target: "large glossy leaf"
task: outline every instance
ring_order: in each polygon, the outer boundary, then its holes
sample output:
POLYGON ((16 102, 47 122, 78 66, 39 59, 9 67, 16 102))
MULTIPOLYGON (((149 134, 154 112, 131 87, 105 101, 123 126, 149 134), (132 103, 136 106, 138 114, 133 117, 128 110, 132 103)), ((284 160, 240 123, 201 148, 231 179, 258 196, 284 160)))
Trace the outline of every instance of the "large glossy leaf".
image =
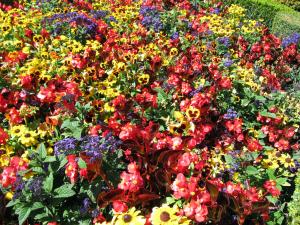
POLYGON ((124 198, 125 194, 125 192, 123 190, 119 189, 115 189, 108 192, 103 192, 98 195, 97 200, 97 204, 98 204, 100 208, 105 207, 110 203, 115 200, 120 200, 124 198))

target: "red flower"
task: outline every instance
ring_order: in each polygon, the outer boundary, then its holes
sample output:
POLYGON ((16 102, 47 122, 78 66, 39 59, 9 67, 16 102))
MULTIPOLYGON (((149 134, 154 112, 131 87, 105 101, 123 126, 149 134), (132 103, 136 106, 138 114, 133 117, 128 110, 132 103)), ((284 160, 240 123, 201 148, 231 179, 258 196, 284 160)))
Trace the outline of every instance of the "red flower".
POLYGON ((68 155, 67 158, 68 162, 66 166, 65 172, 66 176, 68 176, 70 179, 71 183, 75 183, 78 177, 78 165, 76 161, 76 155, 68 155))
POLYGON ((1 145, 6 144, 7 141, 9 137, 7 133, 0 127, 0 144, 3 144, 1 145))
POLYGON ((264 183, 264 187, 267 191, 268 192, 274 197, 278 197, 280 195, 280 191, 281 190, 277 189, 276 185, 276 181, 272 180, 269 180, 264 183))
POLYGON ((247 144, 247 146, 248 150, 252 152, 257 151, 261 151, 263 148, 261 144, 260 144, 258 140, 251 138, 253 139, 248 139, 247 144))
POLYGON ((127 204, 119 200, 115 200, 117 201, 113 201, 113 208, 116 213, 118 213, 127 212, 128 210, 128 206, 126 205, 127 204))
POLYGON ((15 124, 20 124, 23 120, 20 116, 20 114, 18 110, 17 111, 14 107, 10 109, 8 116, 10 123, 15 124))
POLYGON ((288 150, 290 147, 289 141, 282 138, 274 144, 274 147, 278 148, 280 150, 288 150))
POLYGON ((121 128, 121 133, 120 131, 119 137, 122 141, 129 140, 135 140, 137 136, 140 136, 140 131, 137 127, 137 126, 130 123, 127 123, 126 125, 121 128))
POLYGON ((58 225, 58 223, 56 222, 48 222, 47 225, 58 225))
POLYGON ((142 188, 144 184, 143 178, 141 176, 137 166, 136 167, 135 163, 131 163, 128 165, 128 169, 129 173, 123 171, 120 176, 121 180, 122 181, 118 184, 118 188, 119 188, 126 191, 132 192, 136 192, 140 190, 140 188, 142 188))
POLYGON ((13 185, 15 182, 17 178, 16 177, 16 169, 10 166, 9 167, 5 167, 3 170, 3 171, 0 175, 0 182, 3 187, 6 188, 13 185))

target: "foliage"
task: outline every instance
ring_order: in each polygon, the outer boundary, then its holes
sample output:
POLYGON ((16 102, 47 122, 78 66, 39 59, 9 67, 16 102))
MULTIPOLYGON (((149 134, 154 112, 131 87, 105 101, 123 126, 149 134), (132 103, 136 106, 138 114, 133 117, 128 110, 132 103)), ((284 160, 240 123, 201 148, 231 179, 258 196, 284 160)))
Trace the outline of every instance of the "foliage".
POLYGON ((0 217, 17 218, 12 223, 52 225, 62 224, 159 225, 219 224, 237 225, 257 224, 280 225, 287 221, 288 206, 294 191, 296 175, 300 167, 299 159, 300 117, 300 34, 295 33, 282 38, 271 33, 266 24, 270 26, 275 24, 272 17, 282 12, 291 12, 288 7, 265 1, 240 1, 245 7, 235 4, 228 5, 224 2, 193 0, 169 0, 159 1, 147 0, 59 1, 16 1, 10 5, 0 3, 0 120, 0 182, 2 206, 0 217), (265 23, 255 17, 265 18, 265 23))

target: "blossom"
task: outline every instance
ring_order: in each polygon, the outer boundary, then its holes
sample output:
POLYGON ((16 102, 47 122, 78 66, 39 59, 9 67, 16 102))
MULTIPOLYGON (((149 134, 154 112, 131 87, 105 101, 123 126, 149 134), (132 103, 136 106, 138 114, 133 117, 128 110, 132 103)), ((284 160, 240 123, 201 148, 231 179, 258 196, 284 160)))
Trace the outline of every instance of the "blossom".
POLYGON ((115 215, 114 219, 112 220, 115 220, 115 225, 144 225, 146 221, 146 220, 143 216, 139 215, 141 212, 133 207, 134 208, 130 208, 127 212, 123 212, 123 213, 115 215))
POLYGON ((128 165, 128 173, 124 171, 120 174, 121 181, 118 185, 118 188, 131 192, 136 192, 140 190, 140 188, 142 188, 144 184, 144 181, 139 172, 138 168, 135 163, 132 163, 128 165))

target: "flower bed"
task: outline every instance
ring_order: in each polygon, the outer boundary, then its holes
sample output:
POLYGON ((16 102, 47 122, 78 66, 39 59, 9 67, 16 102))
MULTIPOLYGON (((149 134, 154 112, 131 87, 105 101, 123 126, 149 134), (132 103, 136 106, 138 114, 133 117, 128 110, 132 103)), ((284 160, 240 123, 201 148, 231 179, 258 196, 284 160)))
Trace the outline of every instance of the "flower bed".
POLYGON ((0 5, 0 55, 1 61, 0 74, 0 148, 0 185, 2 194, 1 221, 23 224, 112 224, 116 225, 237 224, 283 224, 286 220, 287 203, 291 200, 295 184, 294 179, 299 167, 300 77, 300 34, 294 34, 283 39, 274 36, 261 22, 248 19, 244 8, 237 5, 226 6, 222 2, 155 0, 136 1, 130 0, 77 1, 39 0, 0 5))

